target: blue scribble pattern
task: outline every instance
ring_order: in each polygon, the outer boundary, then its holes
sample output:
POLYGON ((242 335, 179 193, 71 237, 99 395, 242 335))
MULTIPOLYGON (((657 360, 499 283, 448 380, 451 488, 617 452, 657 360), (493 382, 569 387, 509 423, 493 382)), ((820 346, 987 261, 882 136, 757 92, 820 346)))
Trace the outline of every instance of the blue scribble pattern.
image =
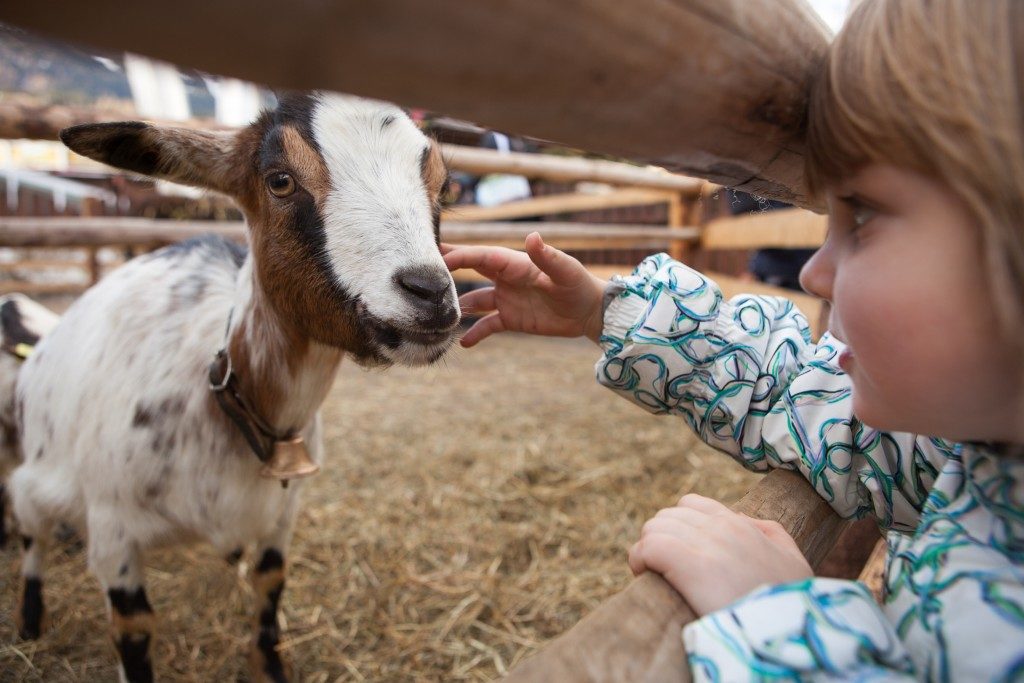
POLYGON ((782 467, 800 472, 842 517, 874 517, 885 532, 888 546, 884 605, 878 606, 863 584, 824 578, 761 587, 732 605, 685 627, 683 636, 695 680, 861 680, 1024 681, 1024 459, 977 444, 957 444, 923 436, 878 431, 858 421, 852 413, 851 382, 835 362, 843 345, 827 334, 812 344, 806 318, 787 299, 742 295, 726 302, 712 280, 661 253, 643 261, 631 276, 615 280, 620 291, 607 307, 602 345, 605 353, 596 366, 598 381, 651 412, 680 415, 702 439, 756 472, 782 467))

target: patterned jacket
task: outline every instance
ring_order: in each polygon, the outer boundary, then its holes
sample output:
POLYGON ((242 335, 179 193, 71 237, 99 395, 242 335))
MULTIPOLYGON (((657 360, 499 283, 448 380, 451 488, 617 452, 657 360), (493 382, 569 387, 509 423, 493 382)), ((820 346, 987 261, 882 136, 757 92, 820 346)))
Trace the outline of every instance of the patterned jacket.
POLYGON ((725 302, 714 282, 661 253, 644 260, 630 277, 616 279, 610 287, 597 380, 652 412, 680 415, 702 439, 756 472, 778 467, 799 470, 843 518, 874 517, 888 536, 884 605, 879 606, 861 583, 823 578, 761 587, 740 600, 685 627, 683 637, 695 680, 878 680, 997 681, 1024 680, 1024 458, 998 454, 992 449, 909 434, 880 432, 858 421, 851 411, 851 382, 835 361, 843 345, 827 334, 813 345, 805 317, 786 299, 744 295, 725 302))

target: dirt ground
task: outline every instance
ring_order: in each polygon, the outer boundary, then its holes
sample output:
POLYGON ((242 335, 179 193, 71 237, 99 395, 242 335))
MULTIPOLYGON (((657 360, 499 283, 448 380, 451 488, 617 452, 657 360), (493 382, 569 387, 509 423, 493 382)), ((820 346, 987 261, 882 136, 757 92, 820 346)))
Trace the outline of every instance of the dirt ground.
MULTIPOLYGON (((723 456, 699 445, 681 420, 650 415, 595 384, 592 374, 598 351, 588 342, 504 335, 467 352, 460 349, 434 368, 366 372, 353 365, 343 366, 324 408, 327 464, 308 489, 289 559, 289 578, 282 602, 283 648, 302 681, 475 681, 496 678, 631 580, 624 558, 644 519, 692 490, 732 502, 757 480, 723 456)), ((147 589, 159 622, 154 656, 159 681, 245 681, 253 597, 242 572, 202 546, 154 552, 147 560, 147 589)), ((81 544, 65 543, 51 551, 44 587, 51 619, 49 630, 37 642, 17 642, 11 617, 19 585, 17 544, 11 541, 0 553, 0 675, 2 681, 111 681, 117 678, 101 592, 88 572, 81 544)))

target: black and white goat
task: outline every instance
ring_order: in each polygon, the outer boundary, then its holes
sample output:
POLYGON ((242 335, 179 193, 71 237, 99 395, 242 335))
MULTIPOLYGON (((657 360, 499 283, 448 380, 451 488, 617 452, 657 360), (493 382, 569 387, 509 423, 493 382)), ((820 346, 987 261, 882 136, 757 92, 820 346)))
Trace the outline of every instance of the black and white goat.
POLYGON ((56 325, 59 317, 47 308, 20 293, 13 293, 0 297, 0 380, 0 547, 6 543, 7 531, 5 483, 11 470, 21 462, 21 455, 18 440, 15 400, 16 381, 24 360, 33 350, 38 341, 56 325))
POLYGON ((105 589, 123 678, 133 681, 151 681, 150 641, 154 616, 144 590, 142 552, 156 545, 204 539, 226 555, 249 544, 256 544, 253 582, 260 600, 258 626, 251 648, 254 680, 287 679, 278 651, 277 609, 302 481, 288 486, 264 476, 277 446, 287 450, 304 439, 313 463, 322 460, 319 408, 345 355, 367 364, 427 364, 440 358, 452 343, 459 318, 454 285, 439 252, 439 200, 447 174, 438 146, 426 138, 401 110, 391 105, 337 95, 291 95, 240 133, 228 135, 158 127, 136 122, 76 126, 62 132, 61 139, 76 152, 127 170, 212 189, 233 196, 247 217, 250 251, 213 237, 191 240, 133 260, 96 285, 75 302, 26 362, 16 387, 24 460, 10 478, 13 508, 24 535, 23 594, 17 612, 23 637, 38 636, 43 622, 42 551, 53 523, 65 519, 87 533, 89 565, 105 589))

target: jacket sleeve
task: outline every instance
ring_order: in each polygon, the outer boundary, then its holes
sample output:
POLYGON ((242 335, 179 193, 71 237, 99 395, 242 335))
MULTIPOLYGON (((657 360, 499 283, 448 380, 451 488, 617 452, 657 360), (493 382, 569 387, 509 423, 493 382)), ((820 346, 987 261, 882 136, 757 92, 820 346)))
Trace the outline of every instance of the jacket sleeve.
POLYGON ((817 344, 812 343, 806 318, 785 298, 742 295, 726 302, 715 282, 661 253, 643 261, 631 276, 612 281, 601 343, 604 353, 596 366, 597 381, 654 413, 676 414, 685 419, 700 438, 756 472, 778 467, 800 471, 843 518, 873 515, 884 528, 914 529, 929 489, 952 447, 942 441, 870 429, 853 417, 849 378, 836 363, 842 344, 826 333, 817 344))
POLYGON ((683 628, 683 639, 695 680, 724 681, 757 680, 825 680, 916 681, 913 663, 893 626, 884 616, 867 589, 857 582, 817 578, 786 584, 761 587, 727 608, 707 615, 683 628))

